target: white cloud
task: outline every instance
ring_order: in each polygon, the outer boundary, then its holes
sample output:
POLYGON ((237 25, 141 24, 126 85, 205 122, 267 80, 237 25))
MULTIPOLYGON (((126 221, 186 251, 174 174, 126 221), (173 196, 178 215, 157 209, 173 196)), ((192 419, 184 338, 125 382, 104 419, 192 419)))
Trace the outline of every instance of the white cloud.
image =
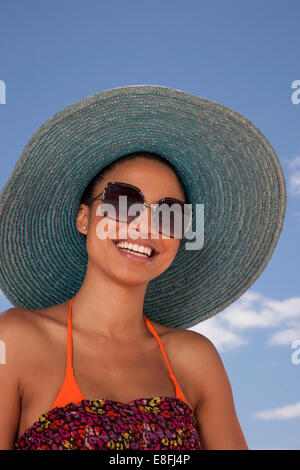
POLYGON ((299 195, 300 193, 300 171, 297 171, 290 176, 290 182, 289 180, 290 185, 291 193, 295 195, 299 195))
POLYGON ((197 332, 204 335, 212 341, 217 350, 221 351, 225 351, 237 348, 238 347, 247 344, 246 340, 228 328, 222 326, 221 318, 213 317, 189 329, 197 332))
POLYGON ((289 159, 289 163, 292 169, 296 169, 299 168, 300 170, 300 156, 296 156, 294 159, 290 160, 289 159))
POLYGON ((300 402, 296 402, 298 403, 283 406, 283 407, 264 410, 253 414, 253 417, 263 420, 282 419, 287 419, 296 418, 300 417, 300 402))
POLYGON ((254 327, 266 328, 278 326, 283 322, 290 320, 300 320, 300 297, 295 297, 281 301, 269 299, 259 294, 251 296, 246 292, 244 295, 245 299, 239 300, 227 308, 224 312, 224 317, 230 326, 237 329, 244 329, 254 327))
POLYGON ((291 166, 292 172, 289 177, 289 185, 291 193, 291 194, 295 195, 299 195, 300 193, 300 156, 297 156, 293 159, 288 161, 290 168, 291 166))
POLYGON ((275 333, 269 337, 268 342, 269 345, 291 345, 292 343, 295 339, 299 339, 300 341, 300 323, 296 324, 292 327, 284 329, 275 333))
POLYGON ((252 291, 248 291, 235 302, 220 313, 196 325, 190 329, 203 334, 211 340, 219 351, 228 351, 248 344, 245 334, 250 328, 254 329, 256 328, 269 330, 277 327, 277 331, 272 332, 267 342, 268 345, 286 345, 290 346, 292 341, 300 338, 300 297, 294 297, 280 301, 268 298, 258 292, 252 291))

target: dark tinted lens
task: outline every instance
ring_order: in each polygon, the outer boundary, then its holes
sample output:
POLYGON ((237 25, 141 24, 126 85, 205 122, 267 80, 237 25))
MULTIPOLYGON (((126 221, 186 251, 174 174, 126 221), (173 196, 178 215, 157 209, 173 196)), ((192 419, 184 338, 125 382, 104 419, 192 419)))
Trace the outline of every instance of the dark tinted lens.
POLYGON ((191 216, 191 210, 189 206, 185 206, 182 202, 175 199, 169 198, 164 198, 156 207, 156 219, 159 229, 160 233, 161 233, 172 238, 183 238, 183 237, 190 222, 191 216))
POLYGON ((104 212, 103 214, 112 219, 121 222, 130 222, 134 217, 134 215, 129 215, 129 209, 132 204, 143 204, 143 200, 138 190, 133 187, 124 183, 112 183, 106 188, 103 201, 104 205, 104 212), (120 200, 120 196, 126 197, 126 199, 120 200))

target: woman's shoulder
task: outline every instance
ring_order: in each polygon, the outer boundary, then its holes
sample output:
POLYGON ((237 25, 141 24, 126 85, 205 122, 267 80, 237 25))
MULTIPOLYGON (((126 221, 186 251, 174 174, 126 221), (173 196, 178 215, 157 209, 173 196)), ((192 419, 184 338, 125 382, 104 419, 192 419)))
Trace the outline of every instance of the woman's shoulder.
POLYGON ((179 367, 190 371, 193 377, 196 369, 200 375, 200 372, 205 373, 208 366, 206 365, 220 364, 221 360, 217 350, 211 340, 204 335, 195 331, 180 328, 168 327, 152 321, 151 322, 171 356, 179 367))
POLYGON ((186 391, 191 403, 194 403, 194 410, 198 403, 204 401, 203 390, 203 385, 207 380, 208 375, 212 375, 212 371, 217 371, 223 368, 222 362, 216 348, 210 339, 202 334, 195 331, 178 328, 167 327, 154 322, 151 322, 159 335, 164 346, 168 357, 172 365, 173 371, 179 382, 184 385, 186 391))
POLYGON ((176 360, 177 364, 186 369, 194 380, 196 372, 200 380, 204 379, 206 374, 210 372, 210 368, 219 369, 223 369, 224 368, 222 360, 213 342, 206 336, 196 331, 177 328, 164 327, 163 334, 166 339, 165 342, 168 346, 173 356, 176 360))
POLYGON ((31 331, 31 328, 28 327, 33 325, 35 315, 33 311, 17 307, 12 307, 0 313, 0 337, 6 336, 5 337, 13 339, 17 339, 19 335, 31 331))
POLYGON ((166 341, 174 343, 175 346, 186 347, 186 350, 190 348, 194 350, 195 346, 197 348, 215 349, 213 344, 207 337, 202 334, 195 331, 186 329, 171 327, 166 326, 158 323, 151 320, 150 322, 154 327, 159 336, 165 338, 166 341))
POLYGON ((48 323, 65 323, 65 319, 59 314, 59 309, 60 305, 44 309, 33 310, 19 307, 12 307, 0 313, 0 330, 8 332, 13 332, 15 336, 19 330, 29 333, 38 329, 42 329, 46 327, 48 323))
POLYGON ((57 351, 62 333, 65 328, 63 318, 59 319, 57 309, 43 310, 32 310, 19 307, 12 307, 0 313, 0 338, 1 344, 5 346, 5 362, 8 366, 12 380, 18 379, 20 393, 23 394, 28 387, 28 382, 34 381, 35 371, 42 369, 40 364, 47 364, 53 353, 53 348, 57 351))
POLYGON ((29 361, 31 357, 40 357, 44 354, 47 354, 48 346, 50 343, 49 339, 56 337, 66 322, 64 317, 59 316, 57 309, 32 310, 19 307, 12 307, 0 313, 0 339, 5 346, 7 351, 16 363, 22 364, 25 359, 29 361))
POLYGON ((28 366, 31 362, 32 355, 38 348, 38 336, 36 332, 35 312, 17 307, 12 307, 0 313, 0 339, 2 346, 2 358, 1 363, 5 364, 5 368, 0 369, 2 370, 1 380, 4 380, 8 387, 13 383, 17 383, 19 393, 21 393, 21 384, 24 373, 24 371, 28 370, 28 366))

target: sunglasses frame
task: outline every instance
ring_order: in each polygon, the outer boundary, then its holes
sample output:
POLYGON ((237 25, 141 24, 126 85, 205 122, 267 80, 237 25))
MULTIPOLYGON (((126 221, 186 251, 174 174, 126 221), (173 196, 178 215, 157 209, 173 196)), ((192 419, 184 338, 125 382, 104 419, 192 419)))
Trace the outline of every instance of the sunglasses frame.
MULTIPOLYGON (((175 204, 176 203, 185 204, 184 202, 178 199, 170 197, 166 197, 161 199, 154 204, 150 204, 146 201, 145 197, 140 188, 137 187, 128 183, 121 182, 117 181, 111 181, 106 184, 106 185, 102 192, 95 197, 89 200, 87 204, 88 206, 102 195, 102 204, 104 201, 105 197, 105 193, 108 187, 113 184, 119 184, 127 186, 132 188, 136 190, 140 195, 144 206, 152 208, 152 206, 162 203, 166 200, 173 200, 175 204)), ((193 211, 191 207, 191 209, 190 220, 182 238, 185 238, 185 234, 188 230, 192 222, 193 211)), ((138 214, 140 215, 133 216, 133 220, 121 222, 122 223, 126 223, 128 224, 132 222, 142 214, 138 214)), ((163 233, 158 230, 158 232, 162 234, 163 233)), ((120 222, 120 221, 113 219, 114 220, 118 222, 120 222)), ((109 217, 107 216, 106 216, 103 214, 105 217, 109 217)), ((174 237, 169 237, 172 238, 176 238, 174 237)))

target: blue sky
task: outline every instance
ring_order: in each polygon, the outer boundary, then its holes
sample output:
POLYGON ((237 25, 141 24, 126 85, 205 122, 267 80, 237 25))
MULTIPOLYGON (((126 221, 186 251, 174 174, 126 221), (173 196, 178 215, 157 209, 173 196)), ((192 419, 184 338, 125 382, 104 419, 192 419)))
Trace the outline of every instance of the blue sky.
MULTIPOLYGON (((42 123, 57 111, 79 99, 99 91, 125 85, 145 84, 164 85, 187 91, 228 106, 244 115, 262 130, 277 152, 286 177, 287 189, 287 210, 284 226, 273 256, 260 276, 246 293, 224 311, 192 328, 204 334, 212 340, 220 354, 231 382, 238 415, 249 449, 300 449, 300 365, 292 362, 292 342, 300 338, 299 236, 300 232, 300 103, 292 103, 292 82, 300 80, 299 63, 300 59, 299 26, 300 5, 298 0, 260 0, 159 1, 113 0, 109 2, 65 0, 46 2, 28 0, 2 3, 0 39, 0 80, 6 84, 6 104, 0 104, 0 156, 1 160, 0 189, 4 185, 28 139, 42 123)), ((2 294, 0 298, 0 312, 11 306, 2 294)))

